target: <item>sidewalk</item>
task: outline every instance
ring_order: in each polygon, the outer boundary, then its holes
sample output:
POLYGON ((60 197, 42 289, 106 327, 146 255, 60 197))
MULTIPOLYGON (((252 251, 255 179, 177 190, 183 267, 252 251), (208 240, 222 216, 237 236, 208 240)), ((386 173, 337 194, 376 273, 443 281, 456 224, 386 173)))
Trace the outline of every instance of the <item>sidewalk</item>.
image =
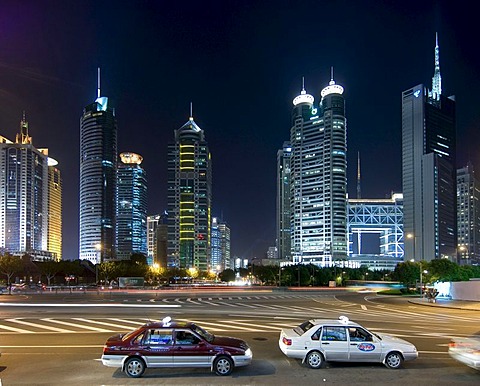
POLYGON ((480 302, 474 301, 453 300, 447 299, 436 299, 435 303, 428 302, 427 298, 413 298, 408 300, 408 302, 414 304, 418 305, 435 307, 446 308, 459 309, 473 311, 480 311, 480 302))

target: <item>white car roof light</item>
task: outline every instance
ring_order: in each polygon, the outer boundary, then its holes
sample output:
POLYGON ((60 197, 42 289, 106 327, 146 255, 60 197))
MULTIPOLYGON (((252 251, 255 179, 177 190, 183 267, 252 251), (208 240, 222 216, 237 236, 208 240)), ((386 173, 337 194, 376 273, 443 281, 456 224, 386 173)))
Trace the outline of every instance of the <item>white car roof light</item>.
POLYGON ((169 327, 171 323, 171 319, 172 320, 170 316, 168 316, 162 319, 163 327, 169 327))
POLYGON ((343 324, 348 324, 349 322, 349 318, 347 316, 343 316, 343 315, 339 317, 339 321, 343 324))

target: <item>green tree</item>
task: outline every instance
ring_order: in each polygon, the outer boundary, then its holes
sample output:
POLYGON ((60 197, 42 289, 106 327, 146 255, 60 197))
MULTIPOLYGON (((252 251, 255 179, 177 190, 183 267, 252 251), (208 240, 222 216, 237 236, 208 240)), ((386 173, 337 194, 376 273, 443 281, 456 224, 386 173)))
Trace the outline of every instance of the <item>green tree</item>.
POLYGON ((20 257, 11 255, 11 254, 7 252, 0 255, 0 273, 4 274, 7 278, 7 283, 9 290, 9 294, 11 294, 11 279, 14 274, 19 273, 23 270, 23 262, 20 257))
POLYGON ((415 285, 420 274, 420 268, 419 264, 409 261, 398 263, 392 275, 393 279, 399 281, 408 287, 415 285))
POLYGON ((57 273, 58 273, 62 270, 62 266, 61 262, 53 261, 55 260, 44 260, 44 261, 37 264, 40 270, 41 274, 45 276, 46 277, 48 286, 52 285, 51 284, 51 279, 53 279, 57 273))
POLYGON ((459 265, 447 259, 436 259, 431 261, 426 265, 424 269, 427 269, 432 282, 442 281, 440 282, 457 281, 461 280, 459 265))
POLYGON ((231 269, 226 269, 220 273, 219 276, 220 280, 224 282, 228 282, 235 281, 235 272, 231 269))
POLYGON ((107 283, 112 279, 117 278, 117 265, 115 262, 111 261, 103 261, 105 262, 100 263, 98 268, 100 277, 101 279, 102 277, 106 284, 107 283))

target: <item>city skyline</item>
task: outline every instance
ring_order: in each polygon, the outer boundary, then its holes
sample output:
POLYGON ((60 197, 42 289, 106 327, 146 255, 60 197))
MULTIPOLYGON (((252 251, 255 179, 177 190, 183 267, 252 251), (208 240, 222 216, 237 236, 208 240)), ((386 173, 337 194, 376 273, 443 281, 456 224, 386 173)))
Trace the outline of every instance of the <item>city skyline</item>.
POLYGON ((232 255, 246 258, 261 257, 275 241, 276 152, 289 136, 291 101, 298 94, 305 76, 305 87, 318 101, 320 92, 330 81, 330 67, 335 66, 335 81, 345 87, 346 113, 348 120, 348 190, 351 198, 356 196, 356 160, 360 151, 363 198, 388 197, 392 191, 401 192, 401 92, 420 83, 429 84, 433 75, 435 38, 437 31, 440 50, 443 94, 447 96, 455 94, 457 102, 457 169, 470 160, 476 169, 480 164, 476 149, 479 143, 479 96, 474 92, 480 85, 476 71, 480 66, 479 54, 474 50, 471 26, 474 16, 457 4, 442 2, 409 3, 341 2, 334 5, 307 1, 297 5, 267 1, 260 4, 252 2, 173 5, 165 2, 91 2, 27 1, 20 4, 6 2, 0 5, 3 36, 0 42, 0 128, 4 136, 14 138, 22 111, 26 111, 36 146, 47 147, 59 164, 64 186, 63 235, 64 259, 78 258, 79 122, 83 107, 95 99, 97 67, 102 68, 102 92, 114 106, 118 123, 118 152, 131 151, 144 155, 144 167, 149 176, 148 215, 161 214, 167 207, 167 145, 176 129, 187 119, 191 101, 195 120, 206 132, 212 157, 213 189, 213 216, 222 217, 231 227, 232 255))

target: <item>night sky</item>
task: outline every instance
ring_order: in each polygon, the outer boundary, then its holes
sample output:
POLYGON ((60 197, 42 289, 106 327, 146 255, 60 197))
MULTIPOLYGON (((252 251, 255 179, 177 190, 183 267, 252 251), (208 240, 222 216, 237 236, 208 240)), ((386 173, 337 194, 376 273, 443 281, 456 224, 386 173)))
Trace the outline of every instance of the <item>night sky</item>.
POLYGON ((101 91, 115 105, 118 124, 118 150, 137 152, 143 156, 149 184, 149 214, 161 213, 166 207, 167 187, 167 143, 173 141, 173 132, 188 120, 191 101, 195 121, 205 132, 213 160, 213 215, 224 218, 232 230, 232 254, 247 258, 262 257, 268 247, 275 244, 276 152, 289 137, 292 99, 300 93, 303 75, 306 88, 318 104, 321 89, 330 81, 330 67, 334 65, 335 81, 345 88, 348 146, 348 190, 351 198, 356 196, 356 158, 359 150, 362 164, 362 198, 379 198, 401 191, 401 91, 421 83, 430 87, 434 69, 435 32, 439 32, 440 60, 443 94, 457 96, 457 159, 459 168, 470 159, 476 168, 480 168, 480 78, 479 35, 477 14, 463 1, 254 1, 111 1, 107 0, 19 1, 0 0, 0 134, 14 141, 22 114, 25 109, 34 147, 49 147, 51 156, 59 162, 63 180, 64 259, 78 259, 79 121, 84 107, 96 98, 97 67, 101 67, 101 91))

